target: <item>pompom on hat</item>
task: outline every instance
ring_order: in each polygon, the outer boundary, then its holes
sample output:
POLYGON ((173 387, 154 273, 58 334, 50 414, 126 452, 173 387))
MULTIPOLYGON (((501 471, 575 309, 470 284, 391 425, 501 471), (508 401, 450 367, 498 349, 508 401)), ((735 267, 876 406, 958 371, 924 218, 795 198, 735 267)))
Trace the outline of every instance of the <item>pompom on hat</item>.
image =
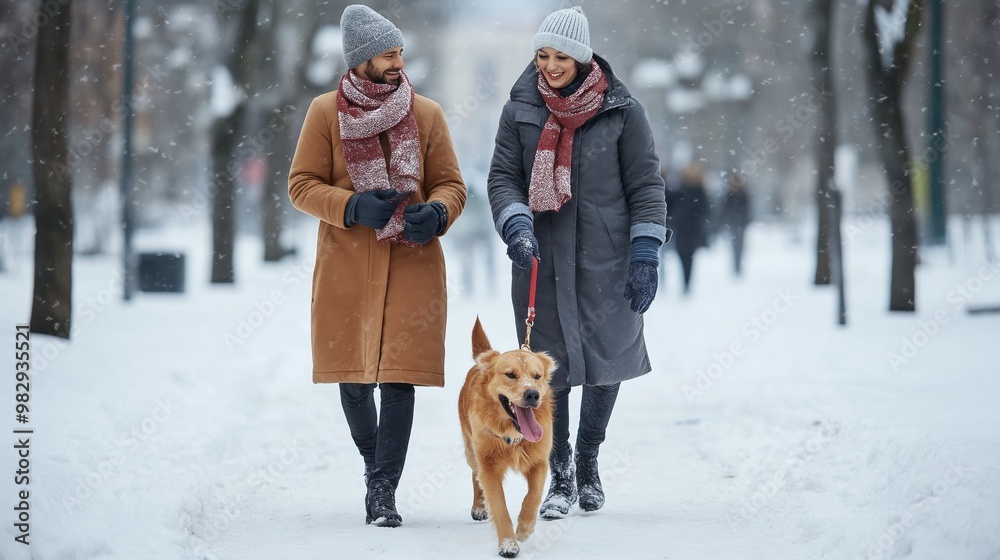
POLYGON ((533 52, 545 47, 553 48, 564 53, 580 63, 587 64, 591 62, 593 53, 590 43, 589 22, 580 6, 555 11, 545 18, 532 42, 533 52))
POLYGON ((368 60, 382 53, 404 45, 404 40, 401 31, 391 22, 380 14, 366 6, 357 4, 348 6, 344 11, 341 20, 343 51, 348 68, 356 68, 368 60))

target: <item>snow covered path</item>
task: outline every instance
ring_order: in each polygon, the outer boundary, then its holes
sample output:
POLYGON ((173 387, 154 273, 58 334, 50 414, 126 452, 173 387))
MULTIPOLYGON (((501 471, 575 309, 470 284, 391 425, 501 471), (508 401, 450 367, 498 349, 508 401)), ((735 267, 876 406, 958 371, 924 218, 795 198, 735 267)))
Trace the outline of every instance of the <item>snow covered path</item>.
MULTIPOLYGON (((543 524, 522 548, 521 558, 803 559, 1000 558, 1000 379, 995 352, 1000 315, 967 315, 965 304, 1000 300, 1000 273, 969 257, 949 265, 944 254, 927 253, 918 278, 918 314, 892 316, 885 311, 888 266, 882 226, 861 233, 848 250, 849 328, 835 327, 832 291, 810 287, 810 244, 791 245, 783 232, 761 226, 751 231, 746 279, 736 282, 728 275, 728 249, 718 243, 696 259, 694 292, 681 298, 675 256, 670 253, 668 285, 646 316, 654 373, 624 384, 600 459, 608 502, 602 511, 543 524)), ((447 388, 419 390, 409 457, 397 498, 405 526, 392 530, 364 526, 361 462, 346 430, 336 386, 311 384, 309 349, 309 258, 268 267, 257 263, 258 248, 247 240, 240 246, 237 286, 208 287, 203 229, 141 239, 148 247, 177 246, 189 251, 188 293, 182 296, 141 294, 128 306, 120 302, 115 259, 77 259, 75 303, 79 329, 70 345, 34 336, 31 547, 15 543, 10 509, 15 492, 10 444, 0 457, 0 503, 8 514, 0 525, 0 559, 234 559, 496 558, 491 525, 470 520, 471 476, 463 456, 456 412, 457 393, 471 363, 469 333, 478 313, 496 348, 515 347, 504 265, 499 295, 471 297, 456 290, 449 309, 447 388)), ((5 333, 28 318, 31 267, 24 263, 0 278, 5 333)), ((507 493, 515 512, 525 485, 511 476, 507 493)), ((298 246, 312 248, 312 226, 305 226, 298 246)), ((12 403, 12 383, 2 383, 0 402, 12 403)))

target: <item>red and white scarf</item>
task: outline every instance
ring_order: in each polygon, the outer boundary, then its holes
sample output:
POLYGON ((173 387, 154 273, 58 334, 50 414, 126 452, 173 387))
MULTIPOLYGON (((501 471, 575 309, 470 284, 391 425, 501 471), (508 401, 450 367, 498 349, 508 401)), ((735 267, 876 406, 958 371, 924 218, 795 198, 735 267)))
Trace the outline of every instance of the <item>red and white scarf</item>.
POLYGON ((403 212, 410 198, 409 194, 417 191, 419 178, 419 140, 416 122, 413 112, 414 91, 406 75, 401 72, 399 85, 381 84, 362 79, 348 71, 340 81, 338 99, 340 133, 348 172, 357 193, 392 188, 404 194, 388 224, 377 231, 377 239, 417 246, 403 237, 403 212), (390 149, 390 159, 387 171, 384 153, 378 137, 383 132, 387 133, 390 149))
POLYGON ((608 86, 606 77, 596 62, 592 60, 590 72, 577 91, 566 97, 561 96, 557 91, 551 88, 540 71, 538 77, 538 88, 547 106, 551 112, 541 134, 533 166, 529 189, 529 207, 533 212, 558 211, 571 197, 571 185, 570 178, 575 130, 595 115, 603 102, 604 93, 608 86))

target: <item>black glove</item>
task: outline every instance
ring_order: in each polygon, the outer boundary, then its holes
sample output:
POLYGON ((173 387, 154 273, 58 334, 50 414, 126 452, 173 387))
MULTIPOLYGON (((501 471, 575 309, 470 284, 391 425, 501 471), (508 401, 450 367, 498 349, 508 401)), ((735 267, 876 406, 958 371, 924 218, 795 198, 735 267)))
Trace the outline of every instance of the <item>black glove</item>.
POLYGON ((409 240, 422 245, 428 242, 435 236, 443 232, 447 224, 447 211, 441 202, 435 201, 430 203, 421 203, 409 205, 405 208, 403 216, 404 222, 404 237, 409 240))
POLYGON ((645 262, 632 262, 629 268, 624 296, 625 300, 631 300, 630 308, 633 312, 640 313, 647 311, 655 296, 658 283, 658 267, 645 262))
POLYGON ((350 227, 357 223, 375 229, 382 229, 391 218, 399 201, 398 198, 401 193, 393 189, 385 189, 353 194, 348 202, 344 219, 346 227, 350 227))
POLYGON ((503 238, 508 247, 506 253, 516 266, 522 269, 529 270, 532 266, 532 257, 539 258, 538 242, 533 232, 533 225, 530 219, 524 215, 515 215, 507 220, 503 228, 503 238))
POLYGON ((659 240, 651 237, 642 236, 636 238, 632 241, 631 260, 626 283, 624 298, 631 301, 630 307, 633 312, 640 313, 647 311, 656 294, 658 282, 659 246, 661 244, 659 240))

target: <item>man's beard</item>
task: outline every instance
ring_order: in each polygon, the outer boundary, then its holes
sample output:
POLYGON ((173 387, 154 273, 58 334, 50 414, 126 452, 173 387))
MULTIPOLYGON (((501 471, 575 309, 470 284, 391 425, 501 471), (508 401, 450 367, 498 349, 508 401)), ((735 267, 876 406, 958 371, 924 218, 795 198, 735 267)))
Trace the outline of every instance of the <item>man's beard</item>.
MULTIPOLYGON (((401 75, 394 78, 394 82, 388 81, 385 76, 385 71, 379 73, 372 62, 368 60, 363 70, 366 77, 371 81, 375 83, 391 85, 399 85, 401 77, 401 75)), ((392 69, 388 69, 387 71, 394 70, 392 69)))

